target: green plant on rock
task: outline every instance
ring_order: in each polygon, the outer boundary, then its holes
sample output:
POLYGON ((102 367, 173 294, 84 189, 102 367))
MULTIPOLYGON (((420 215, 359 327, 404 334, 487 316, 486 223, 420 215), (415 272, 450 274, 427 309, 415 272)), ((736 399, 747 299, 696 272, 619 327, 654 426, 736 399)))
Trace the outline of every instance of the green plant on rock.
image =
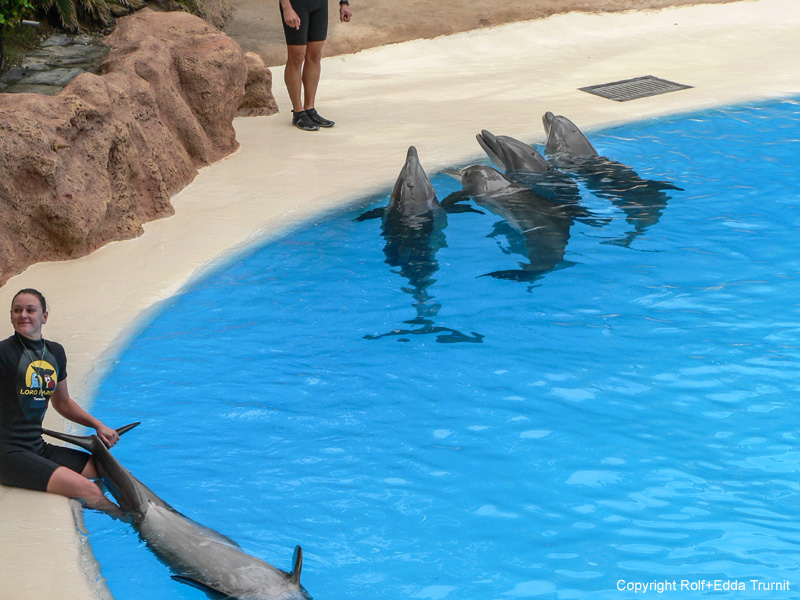
POLYGON ((0 0, 0 2, 32 1, 37 12, 52 16, 65 30, 74 31, 95 27, 107 28, 113 25, 114 18, 130 13, 141 8, 146 4, 146 0, 0 0))
POLYGON ((34 11, 34 7, 30 0, 0 0, 0 27, 16 25, 21 19, 31 16, 34 11))

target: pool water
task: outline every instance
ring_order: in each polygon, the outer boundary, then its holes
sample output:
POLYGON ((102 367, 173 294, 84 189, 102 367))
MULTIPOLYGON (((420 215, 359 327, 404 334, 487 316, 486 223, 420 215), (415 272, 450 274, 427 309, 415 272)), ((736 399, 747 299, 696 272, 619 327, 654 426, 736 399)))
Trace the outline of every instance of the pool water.
MULTIPOLYGON (((288 571, 295 543, 305 548, 303 584, 315 599, 389 599, 637 598, 627 583, 676 581, 682 597, 792 597, 800 588, 800 460, 797 395, 800 384, 800 201, 797 160, 800 155, 800 102, 784 100, 646 121, 588 134, 598 151, 649 179, 675 183, 645 222, 581 182, 582 204, 594 217, 572 222, 563 263, 531 281, 483 276, 527 262, 489 211, 451 213, 423 263, 388 265, 380 220, 355 221, 359 215, 388 202, 389 188, 230 260, 163 305, 120 354, 99 388, 94 413, 111 425, 142 421, 113 451, 123 464, 176 509, 238 541, 246 551, 288 571), (745 582, 748 591, 708 591, 698 581, 745 582), (751 579, 773 588, 753 593, 751 579)), ((174 582, 130 527, 87 510, 88 537, 116 600, 206 598, 199 590, 174 582)), ((459 189, 458 182, 443 174, 432 176, 440 200, 459 189)), ((406 151, 398 148, 398 173, 406 151)))

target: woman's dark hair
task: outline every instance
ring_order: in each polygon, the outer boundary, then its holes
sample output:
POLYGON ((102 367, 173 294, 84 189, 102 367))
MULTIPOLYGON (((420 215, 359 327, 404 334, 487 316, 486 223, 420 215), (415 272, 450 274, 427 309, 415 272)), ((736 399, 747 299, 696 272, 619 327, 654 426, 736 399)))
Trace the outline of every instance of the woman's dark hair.
POLYGON ((16 293, 11 303, 20 295, 25 294, 29 294, 34 296, 38 298, 40 302, 42 309, 42 313, 47 312, 47 304, 45 298, 42 293, 35 289, 31 288, 25 288, 16 293))

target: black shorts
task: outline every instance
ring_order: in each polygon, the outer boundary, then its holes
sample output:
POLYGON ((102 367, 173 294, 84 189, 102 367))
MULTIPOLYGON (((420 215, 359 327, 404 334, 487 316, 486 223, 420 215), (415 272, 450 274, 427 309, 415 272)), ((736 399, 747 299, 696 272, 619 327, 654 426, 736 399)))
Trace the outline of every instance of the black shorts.
MULTIPOLYGON (((309 42, 318 42, 325 41, 327 37, 328 19, 328 0, 291 0, 292 6, 299 16, 301 21, 299 30, 294 29, 287 26, 284 19, 283 26, 287 45, 305 45, 309 42)), ((283 20, 283 10, 281 6, 281 17, 283 20)))
POLYGON ((78 473, 83 471, 91 457, 88 453, 75 449, 45 443, 45 449, 42 455, 27 450, 8 448, 0 456, 0 483, 9 486, 41 491, 46 491, 48 483, 52 475, 59 467, 64 466, 78 473))

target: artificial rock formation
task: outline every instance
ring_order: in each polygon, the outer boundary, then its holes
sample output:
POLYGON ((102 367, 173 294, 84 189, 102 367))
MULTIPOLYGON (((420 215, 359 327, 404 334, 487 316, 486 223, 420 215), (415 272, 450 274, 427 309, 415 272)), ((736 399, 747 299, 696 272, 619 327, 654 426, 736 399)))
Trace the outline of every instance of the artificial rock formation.
MULTIPOLYGON (((201 19, 183 12, 163 13, 146 9, 118 20, 116 30, 104 40, 112 48, 99 76, 87 73, 78 76, 54 97, 35 94, 0 94, 0 284, 35 262, 83 256, 110 241, 133 238, 142 232, 142 223, 174 213, 169 198, 195 178, 198 169, 227 155, 238 147, 232 122, 244 99, 249 66, 240 45, 201 19)), ((270 74, 261 61, 250 58, 251 97, 263 98, 270 74)), ((271 108, 242 107, 250 114, 266 114, 271 108)))

